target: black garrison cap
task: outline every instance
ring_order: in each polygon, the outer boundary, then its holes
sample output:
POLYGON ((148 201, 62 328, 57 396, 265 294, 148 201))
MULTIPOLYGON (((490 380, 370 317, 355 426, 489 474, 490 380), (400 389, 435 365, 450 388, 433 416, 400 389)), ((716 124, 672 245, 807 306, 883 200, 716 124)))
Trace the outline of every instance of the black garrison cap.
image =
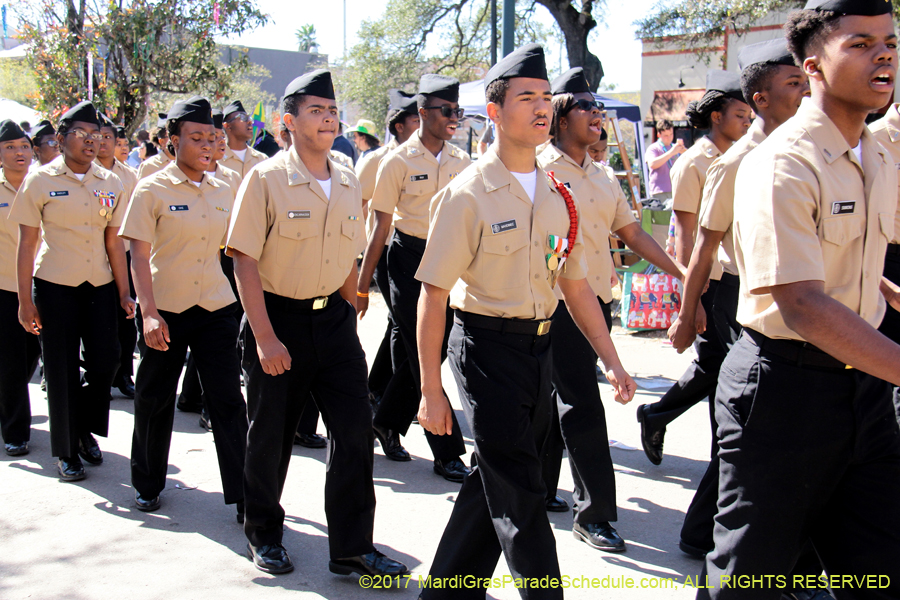
POLYGON ((127 137, 125 128, 123 127, 116 127, 116 132, 117 138, 125 138, 127 137))
POLYGON ((211 105, 207 99, 199 96, 195 96, 189 99, 176 101, 168 112, 168 120, 173 121, 191 122, 212 125, 213 121, 211 105))
POLYGON ((32 128, 31 133, 32 139, 36 140, 41 137, 47 135, 55 135, 56 132, 53 126, 49 120, 41 120, 36 126, 32 128))
POLYGON ((420 79, 418 92, 420 95, 433 96, 451 102, 458 102, 459 94, 459 81, 451 77, 435 74, 425 74, 420 79))
POLYGON ((213 109, 211 113, 212 115, 213 123, 216 129, 223 129, 224 119, 224 112, 220 109, 213 109))
POLYGON ((82 101, 77 104, 64 113, 60 119, 59 124, 77 122, 75 121, 90 123, 99 126, 98 114, 96 109, 90 101, 82 101))
POLYGON ((102 128, 105 127, 111 128, 115 130, 116 126, 109 117, 102 113, 98 111, 97 115, 100 127, 102 128))
POLYGON ((242 105, 241 101, 237 100, 232 102, 228 105, 227 105, 223 111, 223 119, 227 119, 231 114, 239 112, 247 112, 242 105))
POLYGON ((787 48, 786 40, 783 37, 746 46, 740 50, 738 57, 738 67, 742 71, 750 65, 763 63, 777 65, 795 65, 791 52, 787 48))
POLYGON ((485 89, 496 80, 518 78, 531 78, 548 80, 543 48, 538 44, 528 44, 517 49, 496 63, 488 72, 484 81, 485 89))
POLYGON ((9 119, 0 122, 0 142, 5 142, 27 138, 26 134, 17 123, 9 119))
POLYGON ((300 76, 289 83, 284 92, 284 98, 295 95, 306 95, 315 96, 331 100, 335 100, 334 88, 330 71, 323 69, 318 69, 300 76))
POLYGON ((417 102, 414 94, 409 94, 401 90, 395 89, 390 89, 388 93, 390 101, 390 111, 405 112, 413 114, 417 113, 417 102))
POLYGON ((712 70, 707 73, 706 80, 706 91, 714 90, 719 91, 729 97, 745 102, 740 85, 740 74, 721 70, 712 70))
POLYGON ((892 12, 892 4, 891 0, 808 0, 803 10, 814 10, 833 11, 844 15, 875 16, 884 14, 888 14, 892 12))
POLYGON ((568 93, 574 94, 586 92, 591 93, 590 87, 584 75, 583 67, 575 67, 565 72, 555 79, 551 84, 551 91, 553 95, 568 93))
POLYGON ((167 118, 167 114, 165 113, 157 113, 158 118, 157 123, 157 127, 165 127, 167 118))

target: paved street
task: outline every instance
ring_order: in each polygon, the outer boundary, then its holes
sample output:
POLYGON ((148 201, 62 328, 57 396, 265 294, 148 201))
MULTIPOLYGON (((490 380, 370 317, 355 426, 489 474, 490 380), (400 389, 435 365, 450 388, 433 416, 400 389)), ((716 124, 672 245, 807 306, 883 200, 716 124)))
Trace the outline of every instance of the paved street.
MULTIPOLYGON (((223 504, 212 435, 197 427, 198 415, 176 412, 167 486, 159 512, 147 514, 134 510, 129 468, 132 427, 132 402, 113 396, 109 439, 98 438, 106 460, 101 467, 86 466, 88 479, 74 484, 60 483, 50 454, 46 399, 36 383, 30 387, 34 415, 30 455, 20 458, 0 457, 0 599, 26 598, 83 600, 180 598, 193 599, 311 598, 346 599, 381 597, 417 598, 419 576, 427 573, 459 487, 432 474, 431 456, 420 427, 414 425, 403 443, 415 459, 407 464, 389 461, 375 448, 375 479, 377 502, 375 545, 387 554, 407 563, 414 577, 390 592, 362 590, 356 577, 339 577, 328 572, 327 530, 323 507, 324 451, 296 447, 282 501, 287 514, 284 542, 296 566, 294 573, 275 577, 258 572, 245 557, 246 540, 234 517, 234 509, 223 504)), ((613 336, 627 370, 646 387, 628 407, 613 403, 608 385, 601 384, 611 437, 630 449, 611 450, 617 473, 619 520, 615 525, 628 544, 627 553, 616 555, 595 551, 572 537, 572 513, 550 513, 563 575, 607 581, 608 589, 568 589, 566 599, 692 598, 695 591, 682 585, 687 576, 696 577, 701 564, 684 556, 676 547, 681 521, 707 463, 710 441, 706 402, 694 407, 669 427, 663 464, 654 468, 641 451, 635 406, 655 400, 689 363, 689 355, 678 356, 659 336, 624 334, 618 327, 613 336), (655 589, 655 577, 675 579, 677 588, 655 589), (628 577, 633 581, 633 589, 620 589, 628 577)), ((384 331, 386 313, 383 303, 373 295, 373 307, 359 327, 364 346, 371 359, 384 331)), ((449 369, 445 366, 445 386, 464 429, 465 421, 449 369)), ((571 503, 571 474, 564 464, 559 493, 571 503)), ((489 598, 518 599, 515 588, 492 589, 489 598)), ((495 578, 509 574, 502 557, 495 578)), ((466 429, 467 446, 471 452, 471 437, 466 429)))

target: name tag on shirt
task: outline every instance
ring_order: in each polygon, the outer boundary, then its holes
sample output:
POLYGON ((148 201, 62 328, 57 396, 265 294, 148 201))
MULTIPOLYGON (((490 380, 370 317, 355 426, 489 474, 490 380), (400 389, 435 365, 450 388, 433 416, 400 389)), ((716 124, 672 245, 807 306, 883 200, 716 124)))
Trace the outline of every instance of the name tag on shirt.
POLYGON ((190 208, 186 205, 170 205, 168 209, 172 212, 188 211, 189 209, 190 208))
POLYGON ((288 211, 287 215, 289 219, 311 219, 311 214, 309 210, 299 210, 297 211, 288 211))
POLYGON ((517 229, 517 224, 515 219, 496 223, 491 225, 491 229, 493 234, 497 234, 511 230, 517 229))
POLYGON ((68 196, 70 192, 66 191, 52 191, 50 192, 49 193, 50 197, 59 197, 68 196))
POLYGON ((421 174, 419 175, 414 175, 410 176, 410 181, 413 182, 428 180, 428 174, 421 174))
POLYGON ((9 203, 3 202, 5 203, 0 203, 0 208, 4 208, 9 207, 9 203))
POLYGON ((854 213, 856 201, 845 201, 843 202, 833 202, 831 215, 847 214, 854 213))

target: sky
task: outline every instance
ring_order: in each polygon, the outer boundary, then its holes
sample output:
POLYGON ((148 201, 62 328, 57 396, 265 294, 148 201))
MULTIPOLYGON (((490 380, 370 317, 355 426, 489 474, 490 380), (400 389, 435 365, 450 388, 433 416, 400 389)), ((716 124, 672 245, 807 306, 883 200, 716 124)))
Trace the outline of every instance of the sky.
MULTIPOLYGON (((289 50, 296 50, 295 30, 305 24, 314 24, 320 53, 328 54, 330 60, 337 60, 343 53, 343 28, 344 4, 347 12, 346 24, 347 48, 351 48, 356 42, 356 32, 363 20, 378 18, 384 10, 385 2, 376 0, 331 0, 327 2, 272 0, 257 0, 261 11, 269 15, 270 21, 266 26, 241 36, 222 41, 245 46, 289 50)), ((641 82, 641 42, 635 39, 633 22, 651 12, 657 0, 630 0, 626 2, 609 1, 589 44, 589 49, 600 58, 606 73, 602 83, 615 85, 618 92, 639 91, 641 82)), ((555 67, 559 65, 560 49, 556 42, 545 48, 549 63, 555 67)), ((555 25, 553 18, 544 7, 538 5, 536 13, 539 19, 549 25, 555 25)), ((568 63, 563 55, 563 67, 568 63)))

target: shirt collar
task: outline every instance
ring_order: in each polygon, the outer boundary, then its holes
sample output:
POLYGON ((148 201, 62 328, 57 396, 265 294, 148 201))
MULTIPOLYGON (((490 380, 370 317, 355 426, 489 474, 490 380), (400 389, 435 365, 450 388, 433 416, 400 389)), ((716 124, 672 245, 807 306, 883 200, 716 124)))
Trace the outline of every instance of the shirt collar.
MULTIPOLYGON (((524 192, 519 185, 511 185, 514 177, 503 162, 499 158, 493 145, 476 163, 481 173, 486 193, 489 193, 507 187, 512 194, 528 204, 532 204, 531 200, 524 192)), ((542 169, 535 163, 535 168, 538 172, 534 204, 537 204, 538 198, 542 196, 544 190, 550 190, 550 186, 542 169)))
POLYGON ((708 158, 714 158, 720 156, 722 153, 709 137, 704 136, 695 143, 695 145, 699 146, 699 152, 708 158))
POLYGON ((900 112, 898 112, 898 104, 894 102, 888 110, 884 118, 884 126, 892 143, 900 142, 900 112))
MULTIPOLYGON (((76 175, 65 162, 64 156, 60 155, 52 161, 46 167, 49 173, 56 176, 63 175, 68 175, 75 179, 78 179, 76 175)), ((85 174, 85 179, 89 174, 98 179, 105 180, 107 171, 92 161, 88 171, 85 174)))
MULTIPOLYGON (((308 184, 314 179, 298 154, 295 147, 292 144, 287 153, 286 164, 286 172, 289 186, 308 184)), ((337 182, 346 187, 350 185, 349 179, 344 171, 329 156, 328 160, 332 183, 337 182)), ((319 186, 310 186, 314 191, 318 192, 319 186)), ((327 197, 322 199, 327 201, 327 197)))
MULTIPOLYGON (((196 183, 189 179, 187 175, 179 168, 176 161, 171 161, 163 170, 163 171, 175 185, 187 182, 193 185, 196 183)), ((194 186, 199 189, 204 187, 206 185, 216 188, 220 186, 215 179, 216 178, 208 177, 205 172, 199 186, 194 186)))

